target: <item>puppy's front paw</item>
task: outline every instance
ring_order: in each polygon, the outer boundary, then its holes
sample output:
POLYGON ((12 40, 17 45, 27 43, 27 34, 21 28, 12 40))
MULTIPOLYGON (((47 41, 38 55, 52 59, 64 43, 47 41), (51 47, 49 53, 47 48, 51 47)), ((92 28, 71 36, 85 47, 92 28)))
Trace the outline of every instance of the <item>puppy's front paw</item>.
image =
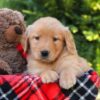
POLYGON ((58 75, 55 71, 49 70, 44 72, 43 72, 40 76, 42 80, 43 83, 49 83, 54 82, 58 79, 58 75))
POLYGON ((72 73, 70 73, 65 70, 66 71, 62 71, 60 75, 60 79, 59 82, 60 86, 65 89, 69 89, 75 85, 76 83, 76 76, 72 73))

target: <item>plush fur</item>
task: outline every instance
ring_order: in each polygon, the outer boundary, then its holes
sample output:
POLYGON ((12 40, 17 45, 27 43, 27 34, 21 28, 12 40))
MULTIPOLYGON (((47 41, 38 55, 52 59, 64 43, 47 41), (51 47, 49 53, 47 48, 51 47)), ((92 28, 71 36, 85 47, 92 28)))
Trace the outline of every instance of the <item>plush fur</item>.
POLYGON ((26 29, 25 25, 24 18, 22 14, 20 12, 5 8, 4 9, 0 9, 0 73, 1 75, 3 70, 5 74, 22 73, 26 68, 26 63, 25 58, 24 60, 21 54, 20 54, 16 48, 16 47, 20 41, 22 35, 25 31, 25 27, 26 29))
POLYGON ((27 28, 26 33, 26 39, 24 39, 24 48, 26 52, 27 50, 28 55, 27 59, 28 63, 27 68, 28 66, 28 72, 31 74, 36 74, 40 75, 41 78, 44 83, 48 83, 56 81, 59 77, 59 83, 62 88, 68 89, 72 87, 76 82, 76 78, 80 76, 86 71, 90 69, 90 68, 88 65, 88 64, 84 58, 80 57, 77 53, 76 47, 71 33, 68 28, 61 24, 57 19, 50 17, 45 17, 39 19, 27 28))

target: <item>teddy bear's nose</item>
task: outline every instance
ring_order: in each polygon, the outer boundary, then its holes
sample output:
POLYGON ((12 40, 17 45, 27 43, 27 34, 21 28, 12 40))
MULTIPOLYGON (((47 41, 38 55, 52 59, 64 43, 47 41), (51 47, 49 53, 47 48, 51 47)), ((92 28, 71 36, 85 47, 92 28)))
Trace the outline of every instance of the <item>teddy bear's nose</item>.
POLYGON ((21 35, 22 33, 22 29, 19 27, 17 26, 13 29, 15 29, 16 34, 21 35))

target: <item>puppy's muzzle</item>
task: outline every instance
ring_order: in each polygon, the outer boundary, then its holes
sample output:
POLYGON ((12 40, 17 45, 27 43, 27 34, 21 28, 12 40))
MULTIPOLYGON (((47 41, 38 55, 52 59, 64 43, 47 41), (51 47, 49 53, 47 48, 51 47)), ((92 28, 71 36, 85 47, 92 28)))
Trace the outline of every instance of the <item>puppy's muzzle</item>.
POLYGON ((49 51, 48 50, 45 50, 41 51, 41 57, 44 58, 48 58, 49 54, 49 51))

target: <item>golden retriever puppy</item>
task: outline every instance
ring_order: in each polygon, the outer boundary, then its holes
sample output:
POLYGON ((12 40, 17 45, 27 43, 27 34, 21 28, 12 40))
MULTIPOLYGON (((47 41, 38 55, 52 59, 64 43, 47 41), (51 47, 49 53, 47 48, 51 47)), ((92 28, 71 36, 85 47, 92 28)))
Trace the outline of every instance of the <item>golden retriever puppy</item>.
POLYGON ((76 78, 83 74, 86 71, 90 69, 90 68, 87 63, 84 59, 78 56, 74 41, 71 33, 68 28, 67 28, 60 23, 57 19, 50 17, 45 17, 39 19, 27 28, 26 35, 26 39, 22 39, 24 40, 23 46, 24 44, 24 50, 27 51, 28 55, 27 59, 28 63, 27 68, 28 66, 28 72, 31 74, 36 74, 40 75, 41 78, 44 83, 48 83, 56 81, 59 77, 59 83, 62 88, 68 89, 72 87, 76 82, 76 78))

